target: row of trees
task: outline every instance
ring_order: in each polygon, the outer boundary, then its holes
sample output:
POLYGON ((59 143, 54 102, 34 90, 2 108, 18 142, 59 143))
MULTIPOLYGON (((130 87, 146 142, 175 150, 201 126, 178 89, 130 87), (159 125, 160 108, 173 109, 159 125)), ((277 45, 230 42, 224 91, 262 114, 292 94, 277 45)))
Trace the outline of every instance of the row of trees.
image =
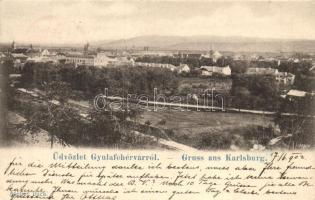
POLYGON ((85 66, 80 66, 76 68, 72 65, 63 65, 57 66, 47 63, 26 63, 22 71, 22 76, 21 80, 23 86, 34 87, 41 87, 44 82, 61 81, 68 83, 73 90, 83 91, 86 97, 93 97, 98 94, 104 92, 104 88, 108 88, 110 94, 123 96, 127 94, 153 94, 154 88, 158 88, 159 91, 164 91, 167 93, 172 93, 176 90, 178 83, 176 76, 176 74, 167 69, 159 68, 147 68, 143 67, 125 68, 100 68, 85 66))
POLYGON ((296 75, 310 75, 310 71, 308 70, 312 67, 312 63, 308 61, 295 62, 291 61, 282 61, 279 66, 276 67, 280 70, 279 71, 289 72, 292 73, 296 75))

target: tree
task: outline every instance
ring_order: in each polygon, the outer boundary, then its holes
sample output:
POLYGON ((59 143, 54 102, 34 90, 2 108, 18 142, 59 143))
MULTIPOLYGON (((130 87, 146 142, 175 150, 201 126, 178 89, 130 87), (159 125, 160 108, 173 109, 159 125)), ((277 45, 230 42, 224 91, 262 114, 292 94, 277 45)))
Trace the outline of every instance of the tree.
POLYGON ((32 114, 27 120, 23 129, 32 133, 37 133, 40 129, 44 129, 48 131, 50 135, 51 147, 53 147, 54 141, 57 137, 63 145, 70 143, 76 143, 82 129, 80 115, 66 105, 70 93, 70 89, 66 83, 62 82, 51 82, 43 85, 45 95, 43 97, 43 106, 35 110, 32 114))
POLYGON ((151 123, 148 119, 146 122, 145 120, 145 125, 150 126, 151 124, 151 123))
POLYGON ((230 65, 232 73, 235 74, 241 73, 245 73, 248 68, 249 68, 250 64, 250 62, 249 61, 245 61, 241 60, 243 61, 235 61, 231 62, 230 60, 230 65))
POLYGON ((0 126, 0 142, 5 141, 8 133, 8 119, 7 112, 11 102, 12 102, 12 90, 10 86, 9 74, 12 72, 13 68, 13 61, 10 59, 5 59, 4 61, 0 60, 0 111, 0 119, 1 117, 0 126))
POLYGON ((233 94, 233 98, 232 102, 233 106, 239 109, 242 108, 246 108, 248 105, 249 100, 250 96, 250 94, 249 90, 245 87, 234 87, 233 94))
POLYGON ((281 103, 277 111, 277 115, 275 116, 274 121, 279 127, 282 135, 289 136, 284 142, 291 148, 297 148, 303 145, 309 145, 314 146, 315 142, 314 119, 313 117, 315 113, 315 101, 314 97, 310 95, 306 95, 305 97, 292 97, 284 99, 281 103), (292 115, 288 116, 281 114, 286 112, 293 113, 292 115))
POLYGON ((271 76, 253 76, 236 75, 232 76, 233 80, 232 90, 231 92, 234 97, 234 105, 236 101, 240 107, 251 109, 274 110, 278 107, 280 99, 278 95, 279 94, 278 89, 275 78, 271 76))
POLYGON ((117 143, 121 138, 122 133, 121 135, 120 123, 119 119, 114 116, 111 112, 107 111, 98 111, 92 110, 89 114, 90 123, 88 125, 88 143, 92 144, 93 145, 100 146, 117 143))

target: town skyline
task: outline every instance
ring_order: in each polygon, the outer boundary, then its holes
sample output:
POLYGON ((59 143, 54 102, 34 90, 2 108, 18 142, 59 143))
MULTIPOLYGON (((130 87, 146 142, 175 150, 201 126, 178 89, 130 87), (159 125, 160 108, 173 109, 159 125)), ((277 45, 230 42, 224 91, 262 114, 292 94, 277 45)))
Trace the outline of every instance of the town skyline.
POLYGON ((110 40, 102 40, 74 43, 68 43, 62 44, 58 43, 54 44, 40 43, 25 43, 17 41, 2 43, 2 45, 8 46, 14 44, 19 47, 46 48, 83 48, 84 45, 88 44, 91 48, 107 50, 142 50, 146 49, 146 51, 157 50, 164 51, 162 50, 171 51, 207 51, 211 49, 214 50, 230 52, 275 52, 273 53, 285 52, 289 53, 296 52, 315 53, 315 40, 297 39, 286 39, 264 38, 245 37, 237 36, 228 36, 224 37, 220 36, 208 36, 204 35, 196 36, 168 36, 148 35, 146 36, 133 37, 128 39, 110 40))

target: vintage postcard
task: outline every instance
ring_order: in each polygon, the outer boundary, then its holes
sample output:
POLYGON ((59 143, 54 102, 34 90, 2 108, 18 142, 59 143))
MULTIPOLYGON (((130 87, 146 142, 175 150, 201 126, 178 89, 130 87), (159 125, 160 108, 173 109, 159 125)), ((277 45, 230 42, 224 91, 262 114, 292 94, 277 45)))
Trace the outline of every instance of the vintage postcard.
POLYGON ((210 200, 252 199, 263 200, 315 200, 315 15, 315 1, 260 1, 124 0, 0 0, 0 200, 40 199, 57 200, 210 200))

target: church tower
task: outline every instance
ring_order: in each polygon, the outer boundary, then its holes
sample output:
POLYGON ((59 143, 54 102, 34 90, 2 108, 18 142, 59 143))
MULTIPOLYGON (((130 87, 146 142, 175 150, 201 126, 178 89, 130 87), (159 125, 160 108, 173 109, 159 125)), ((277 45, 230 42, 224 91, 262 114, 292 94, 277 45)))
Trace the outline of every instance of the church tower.
POLYGON ((11 45, 12 50, 15 50, 16 48, 16 44, 14 40, 11 45))
POLYGON ((85 46, 84 44, 84 55, 88 55, 89 44, 88 42, 85 46))

